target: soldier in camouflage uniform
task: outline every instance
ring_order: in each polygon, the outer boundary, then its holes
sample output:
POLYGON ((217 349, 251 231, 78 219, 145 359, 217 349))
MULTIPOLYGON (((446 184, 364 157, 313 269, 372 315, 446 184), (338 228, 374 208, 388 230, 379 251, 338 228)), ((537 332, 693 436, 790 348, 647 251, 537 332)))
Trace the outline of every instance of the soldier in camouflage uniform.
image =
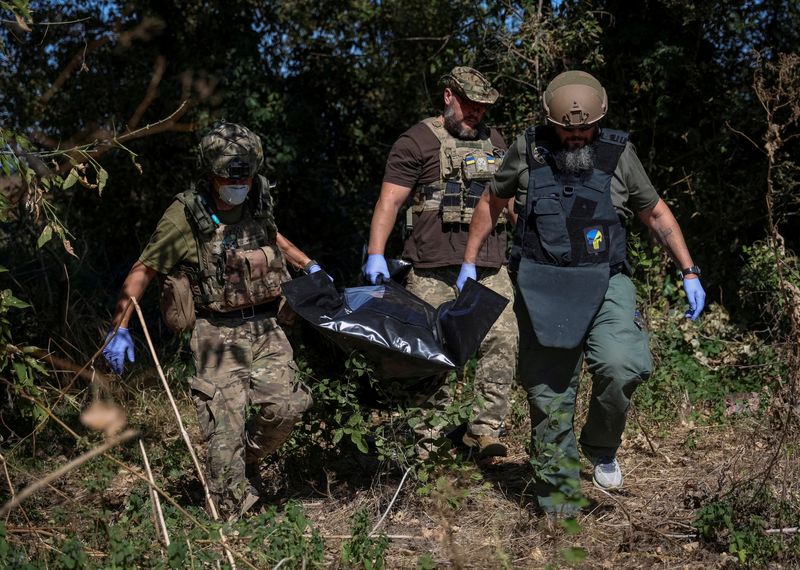
MULTIPOLYGON (((499 133, 483 123, 486 107, 495 102, 499 94, 479 72, 469 67, 456 67, 444 77, 444 109, 441 115, 426 119, 409 129, 396 141, 389 154, 380 194, 372 218, 366 274, 371 283, 390 278, 383 250, 401 207, 410 200, 411 204, 406 213, 406 236, 403 257, 414 264, 406 288, 434 306, 455 298, 457 292, 453 286, 463 257, 472 211, 502 159, 506 146, 499 133)), ((508 450, 499 440, 499 431, 508 407, 508 396, 514 378, 518 333, 511 302, 486 336, 479 350, 475 384, 480 398, 475 410, 475 418, 467 428, 463 441, 480 456, 505 456, 508 450)), ((478 260, 478 281, 510 299, 514 296, 506 267, 506 220, 501 218, 482 248, 478 260)), ((433 399, 440 399, 441 389, 433 399)), ((438 406, 444 402, 430 402, 438 406)))
POLYGON ((312 402, 308 389, 296 380, 292 349, 276 318, 282 281, 289 279, 285 261, 312 274, 321 268, 276 230, 268 181, 256 173, 264 160, 259 137, 243 126, 224 122, 202 137, 199 154, 208 177, 176 197, 159 222, 157 228, 123 285, 112 324, 121 326, 103 352, 115 372, 123 373, 125 359, 134 361, 133 342, 127 327, 132 311, 124 311, 130 297, 140 299, 152 279, 158 276, 162 284, 162 307, 166 323, 174 330, 192 330, 191 347, 197 372, 190 382, 201 432, 208 445, 208 483, 214 500, 224 517, 237 518, 258 501, 258 492, 248 477, 257 474, 259 460, 281 447, 312 402))

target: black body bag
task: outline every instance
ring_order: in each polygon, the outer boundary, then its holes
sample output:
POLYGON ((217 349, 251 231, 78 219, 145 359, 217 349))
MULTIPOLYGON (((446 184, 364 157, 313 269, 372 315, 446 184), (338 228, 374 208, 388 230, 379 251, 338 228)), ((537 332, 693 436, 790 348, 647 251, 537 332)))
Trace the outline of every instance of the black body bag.
POLYGON ((381 379, 410 379, 428 377, 463 366, 474 353, 508 302, 506 298, 473 280, 469 279, 456 300, 446 302, 435 308, 394 282, 344 289, 340 294, 323 270, 295 279, 282 285, 285 298, 294 311, 345 352, 360 351, 371 364, 381 379))

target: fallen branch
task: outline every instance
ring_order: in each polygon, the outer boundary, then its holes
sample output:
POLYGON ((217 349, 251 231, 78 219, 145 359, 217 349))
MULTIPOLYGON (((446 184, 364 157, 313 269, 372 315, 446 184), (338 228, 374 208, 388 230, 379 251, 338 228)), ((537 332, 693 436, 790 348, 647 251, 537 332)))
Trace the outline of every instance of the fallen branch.
POLYGON ((376 531, 381 525, 391 509, 394 503, 397 498, 406 478, 411 471, 411 468, 408 468, 405 472, 398 486, 394 495, 386 509, 383 515, 370 532, 368 537, 372 537, 376 531))
MULTIPOLYGON (((133 296, 129 298, 134 307, 145 335, 151 355, 177 421, 180 432, 194 464, 198 477, 204 490, 205 498, 212 516, 216 522, 220 519, 216 506, 212 498, 202 469, 188 434, 184 426, 180 412, 175 401, 155 350, 141 309, 137 301, 133 296)), ((220 530, 220 540, 232 569, 237 570, 233 554, 221 529, 220 530)))
POLYGON ((170 541, 159 499, 158 494, 155 490, 155 482, 143 442, 140 438, 139 443, 148 479, 150 495, 154 513, 154 517, 160 529, 165 546, 169 547, 170 541))
POLYGON ((126 441, 138 435, 138 431, 134 430, 127 430, 119 436, 109 439, 106 442, 82 455, 53 472, 47 476, 33 483, 21 491, 0 509, 0 517, 8 513, 16 507, 23 501, 35 493, 43 487, 93 458, 126 441))
POLYGON ((795 534, 800 532, 800 527, 792 527, 790 528, 769 529, 765 530, 765 534, 795 534))

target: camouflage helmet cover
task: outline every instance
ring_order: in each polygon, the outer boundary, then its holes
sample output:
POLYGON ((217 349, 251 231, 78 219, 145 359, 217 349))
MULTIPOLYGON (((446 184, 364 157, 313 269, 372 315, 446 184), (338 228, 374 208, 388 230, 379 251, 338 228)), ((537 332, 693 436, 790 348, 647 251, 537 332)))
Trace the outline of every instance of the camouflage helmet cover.
POLYGON ((608 106, 606 92, 598 80, 588 73, 580 71, 567 71, 556 76, 549 84, 544 92, 542 97, 544 109, 549 122, 564 127, 579 125, 590 125, 596 123, 606 115, 608 106))
POLYGON ((223 178, 246 178, 254 176, 263 162, 263 152, 260 138, 246 127, 237 124, 225 122, 218 125, 201 138, 200 145, 200 153, 202 164, 214 174, 223 178))
POLYGON ((446 87, 451 88, 459 94, 476 103, 487 104, 492 104, 499 98, 499 93, 481 73, 470 67, 462 66, 458 66, 453 68, 450 72, 442 77, 442 81, 446 87))

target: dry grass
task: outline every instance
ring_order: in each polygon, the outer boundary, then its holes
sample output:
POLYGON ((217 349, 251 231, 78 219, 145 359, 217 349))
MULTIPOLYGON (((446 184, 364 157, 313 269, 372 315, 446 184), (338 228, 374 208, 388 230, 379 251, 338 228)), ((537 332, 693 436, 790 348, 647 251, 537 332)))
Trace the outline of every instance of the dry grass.
MULTIPOLYGON (((469 472, 438 470, 437 475, 446 479, 451 487, 443 493, 420 497, 415 491, 419 482, 407 482, 385 523, 384 530, 391 539, 387 560, 387 568, 415 568, 420 555, 429 553, 440 568, 541 568, 549 564, 565 566, 561 551, 575 546, 586 550, 588 557, 579 567, 606 568, 712 568, 733 564, 733 557, 702 549, 691 525, 698 502, 714 494, 731 475, 752 473, 763 456, 753 454, 753 427, 744 423, 737 426, 702 428, 687 426, 671 426, 667 434, 652 441, 657 450, 656 454, 634 425, 619 455, 626 477, 625 490, 611 495, 593 488, 588 467, 582 473, 582 489, 591 503, 580 517, 581 533, 572 536, 559 526, 549 523, 525 494, 525 485, 531 474, 526 451, 516 442, 509 456, 475 468, 482 476, 482 481, 469 485, 469 472), (448 492, 454 495, 467 489, 466 497, 456 508, 446 501, 448 492), (692 441, 692 449, 687 449, 686 441, 692 441)), ((330 546, 348 532, 347 519, 359 509, 368 508, 377 520, 396 489, 399 476, 347 496, 301 501, 330 546)))
MULTIPOLYGON (((435 468, 431 475, 439 484, 436 490, 421 495, 422 483, 412 475, 405 481, 394 503, 390 505, 406 467, 383 462, 357 452, 323 455, 327 463, 304 462, 287 454, 265 466, 262 473, 271 501, 280 504, 291 498, 298 501, 326 542, 326 561, 337 568, 342 540, 349 537, 351 516, 366 508, 373 525, 388 511, 380 531, 390 536, 386 568, 416 568, 421 556, 428 554, 439 568, 535 568, 568 566, 561 552, 576 547, 586 550, 587 560, 574 566, 585 568, 721 568, 736 565, 732 555, 712 551, 699 542, 692 525, 697 506, 734 482, 754 478, 764 466, 776 439, 764 426, 765 420, 742 416, 728 426, 703 426, 678 418, 672 426, 649 426, 646 433, 632 416, 619 456, 626 479, 624 491, 612 495, 593 488, 587 463, 582 473, 582 489, 591 503, 579 517, 580 533, 572 534, 543 517, 526 488, 531 475, 525 444, 530 428, 524 421, 509 427, 510 456, 481 464, 466 460, 454 466, 435 468)), ((131 426, 142 426, 153 460, 156 480, 167 476, 158 472, 159 445, 164 458, 178 434, 154 388, 141 391, 128 405, 131 426)), ((56 483, 62 495, 119 509, 139 479, 121 470, 104 491, 90 492, 78 477, 56 483)), ((37 532, 26 528, 25 519, 17 516, 8 525, 10 539, 35 551, 43 533, 72 534, 68 529, 48 529, 39 523, 37 532)), ((774 467, 775 479, 787 483, 783 493, 797 493, 798 458, 787 449, 774 467)), ((195 443, 199 439, 188 395, 179 395, 179 404, 186 409, 187 426, 195 443)), ((28 508, 44 511, 63 501, 54 496, 52 505, 40 500, 28 508)), ((179 487, 172 487, 176 501, 197 502, 198 497, 181 496, 179 487)), ((36 521, 48 520, 47 512, 27 512, 36 521)), ((76 534, 80 535, 81 521, 74 520, 76 534)))

